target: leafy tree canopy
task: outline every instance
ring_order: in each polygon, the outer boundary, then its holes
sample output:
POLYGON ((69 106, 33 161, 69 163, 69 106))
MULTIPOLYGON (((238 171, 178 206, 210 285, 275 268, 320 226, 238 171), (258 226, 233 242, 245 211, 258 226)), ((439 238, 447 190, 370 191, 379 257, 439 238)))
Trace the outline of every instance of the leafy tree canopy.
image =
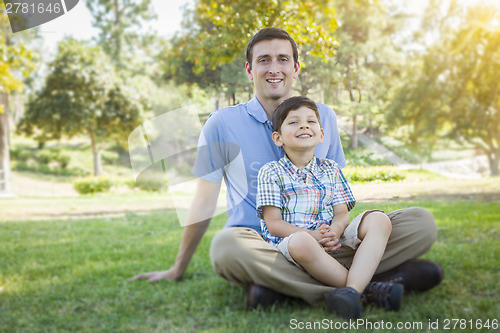
POLYGON ((85 133, 90 139, 94 153, 95 173, 100 174, 99 152, 104 142, 110 139, 116 139, 121 142, 125 142, 129 133, 140 124, 141 114, 148 105, 143 96, 135 89, 128 85, 119 78, 109 59, 99 47, 89 45, 69 38, 59 44, 58 54, 55 59, 50 65, 50 71, 43 88, 28 104, 26 114, 20 125, 20 129, 29 135, 37 134, 42 140, 57 139, 63 134, 69 137, 85 133))

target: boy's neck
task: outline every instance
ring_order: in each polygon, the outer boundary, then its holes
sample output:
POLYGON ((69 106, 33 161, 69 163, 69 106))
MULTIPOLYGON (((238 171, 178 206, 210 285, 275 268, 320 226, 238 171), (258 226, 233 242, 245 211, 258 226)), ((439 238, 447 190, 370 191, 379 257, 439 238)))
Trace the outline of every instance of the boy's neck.
POLYGON ((292 163, 295 166, 300 169, 306 167, 313 158, 314 156, 314 148, 313 150, 301 151, 289 151, 285 149, 286 154, 288 158, 292 163))

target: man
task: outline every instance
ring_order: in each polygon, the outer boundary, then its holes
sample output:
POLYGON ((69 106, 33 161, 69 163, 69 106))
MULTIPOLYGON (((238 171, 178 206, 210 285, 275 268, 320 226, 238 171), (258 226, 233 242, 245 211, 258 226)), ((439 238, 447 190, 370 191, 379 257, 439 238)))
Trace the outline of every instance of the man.
MULTIPOLYGON (((247 306, 252 309, 259 305, 264 307, 284 298, 284 295, 301 298, 312 305, 323 300, 323 295, 334 289, 320 283, 307 273, 291 263, 275 248, 263 240, 260 234, 260 224, 255 207, 257 174, 261 166, 270 161, 280 159, 284 152, 272 142, 272 115, 277 106, 290 97, 293 80, 298 77, 300 68, 296 44, 286 31, 276 28, 264 28, 252 37, 247 47, 246 73, 255 86, 255 97, 248 102, 216 111, 208 119, 201 134, 197 162, 194 171, 199 177, 196 193, 191 206, 175 264, 168 270, 137 275, 131 279, 146 279, 151 282, 165 279, 178 280, 182 277, 214 213, 222 179, 227 184, 228 198, 228 220, 224 229, 215 236, 211 245, 210 255, 215 271, 225 279, 248 290, 247 306)), ((436 225, 431 213, 422 208, 414 207, 386 214, 391 218, 392 230, 384 255, 373 279, 379 281, 395 281, 403 284, 407 290, 427 290, 440 283, 443 273, 439 264, 430 261, 414 259, 429 250, 436 238, 436 225)), ((338 131, 335 113, 327 105, 317 104, 326 136, 323 142, 315 148, 315 156, 335 160, 342 169, 346 165, 338 131)), ((333 234, 325 233, 320 243, 329 254, 337 249, 337 242, 333 234)), ((350 267, 355 252, 344 249, 335 256, 345 267, 350 267)))

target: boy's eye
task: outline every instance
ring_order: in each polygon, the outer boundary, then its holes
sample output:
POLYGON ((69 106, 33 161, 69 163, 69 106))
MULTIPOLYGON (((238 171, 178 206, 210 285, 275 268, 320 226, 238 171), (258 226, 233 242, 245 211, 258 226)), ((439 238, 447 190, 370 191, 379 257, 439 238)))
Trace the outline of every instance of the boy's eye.
POLYGON ((290 121, 289 124, 295 124, 298 122, 296 121, 290 121))
POLYGON ((316 123, 316 121, 314 120, 309 120, 309 123, 316 123))

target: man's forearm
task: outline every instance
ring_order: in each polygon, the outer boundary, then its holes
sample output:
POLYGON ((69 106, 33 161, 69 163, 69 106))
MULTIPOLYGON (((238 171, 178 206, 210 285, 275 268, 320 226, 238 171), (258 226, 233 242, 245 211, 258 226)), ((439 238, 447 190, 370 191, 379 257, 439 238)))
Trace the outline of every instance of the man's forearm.
POLYGON ((191 205, 179 249, 174 267, 178 275, 182 276, 186 270, 191 259, 195 252, 195 251, 208 227, 209 223, 215 212, 217 203, 217 199, 220 189, 220 183, 213 183, 199 179, 198 184, 197 191, 191 205))
POLYGON ((180 275, 184 274, 194 253, 209 225, 211 219, 206 219, 206 220, 192 224, 186 226, 184 230, 181 242, 174 266, 180 275))

